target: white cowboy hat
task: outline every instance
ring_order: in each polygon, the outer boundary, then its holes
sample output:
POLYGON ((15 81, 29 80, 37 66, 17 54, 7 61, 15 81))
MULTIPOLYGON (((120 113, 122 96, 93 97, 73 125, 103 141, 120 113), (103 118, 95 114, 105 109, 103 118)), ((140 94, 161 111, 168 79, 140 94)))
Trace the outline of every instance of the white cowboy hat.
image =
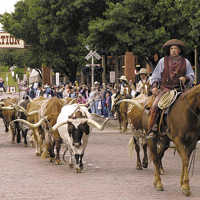
POLYGON ((122 75, 120 78, 120 80, 123 80, 128 82, 127 78, 125 77, 127 76, 122 75))
POLYGON ((145 68, 141 68, 139 72, 139 74, 147 74, 147 70, 145 68))
POLYGON ((94 82, 95 86, 96 85, 100 83, 97 81, 94 82))

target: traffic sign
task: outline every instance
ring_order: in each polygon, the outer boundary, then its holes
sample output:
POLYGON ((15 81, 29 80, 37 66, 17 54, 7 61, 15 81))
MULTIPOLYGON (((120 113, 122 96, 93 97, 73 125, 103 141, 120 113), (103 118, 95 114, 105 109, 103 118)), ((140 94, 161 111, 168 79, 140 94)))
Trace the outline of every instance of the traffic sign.
POLYGON ((90 51, 85 58, 87 60, 88 60, 92 57, 94 57, 98 60, 102 59, 101 58, 101 56, 95 51, 90 50, 90 51))
POLYGON ((94 64, 94 57, 98 60, 102 59, 101 58, 101 56, 95 51, 90 50, 90 51, 85 58, 87 60, 89 60, 91 58, 92 59, 91 68, 92 73, 91 76, 92 87, 94 87, 94 66, 97 64, 94 64))

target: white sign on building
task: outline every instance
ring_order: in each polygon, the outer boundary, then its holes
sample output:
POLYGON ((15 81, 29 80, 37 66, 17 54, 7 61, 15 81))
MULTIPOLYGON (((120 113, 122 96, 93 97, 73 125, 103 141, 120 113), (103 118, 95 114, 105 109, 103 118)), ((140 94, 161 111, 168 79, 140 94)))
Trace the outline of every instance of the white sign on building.
POLYGON ((110 71, 110 83, 115 83, 115 71, 110 71))
POLYGON ((58 87, 60 83, 59 80, 59 73, 57 72, 55 73, 56 77, 56 84, 58 87))
POLYGON ((19 39, 16 39, 15 37, 8 33, 4 32, 0 32, 0 48, 24 48, 24 41, 19 39))

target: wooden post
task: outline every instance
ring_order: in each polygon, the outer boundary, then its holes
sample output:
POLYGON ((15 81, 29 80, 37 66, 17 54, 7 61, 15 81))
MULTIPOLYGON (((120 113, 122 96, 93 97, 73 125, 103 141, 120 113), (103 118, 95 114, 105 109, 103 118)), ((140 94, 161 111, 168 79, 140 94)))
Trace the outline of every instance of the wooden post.
POLYGON ((46 84, 51 85, 52 84, 51 69, 49 67, 43 66, 42 67, 42 73, 43 81, 43 85, 46 84))
POLYGON ((125 55, 125 75, 128 80, 130 80, 134 81, 135 79, 135 71, 134 73, 135 69, 135 57, 132 52, 126 52, 125 55))
POLYGON ((107 82, 106 79, 106 68, 105 59, 105 55, 103 55, 102 58, 102 66, 103 70, 102 77, 102 83, 106 83, 107 82))
POLYGON ((195 54, 195 84, 199 84, 200 82, 200 76, 199 78, 200 74, 200 71, 198 63, 198 55, 197 48, 196 46, 194 50, 195 54))

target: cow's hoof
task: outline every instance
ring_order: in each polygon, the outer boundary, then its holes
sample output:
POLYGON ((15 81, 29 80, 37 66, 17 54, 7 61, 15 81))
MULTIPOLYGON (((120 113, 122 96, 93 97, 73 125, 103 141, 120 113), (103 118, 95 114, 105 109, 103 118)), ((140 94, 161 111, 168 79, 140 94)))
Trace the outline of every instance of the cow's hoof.
POLYGON ((183 194, 186 196, 190 196, 191 194, 190 189, 188 185, 182 185, 181 189, 182 189, 183 194))
POLYGON ((44 159, 48 158, 48 153, 45 151, 41 154, 41 158, 44 159))
POLYGON ((41 156, 41 153, 37 152, 36 151, 36 156, 41 156))
POLYGON ((80 168, 76 168, 76 173, 81 173, 82 170, 80 168))
POLYGON ((142 164, 143 168, 148 168, 148 162, 143 162, 142 164))
POLYGON ((52 164, 55 160, 55 158, 50 157, 49 160, 52 164))
POLYGON ((70 168, 73 168, 74 166, 73 162, 72 164, 71 162, 69 165, 70 168))
POLYGON ((62 165, 64 164, 60 161, 62 160, 55 160, 55 164, 58 165, 62 165))
POLYGON ((79 166, 82 171, 83 169, 83 164, 79 164, 81 165, 79 166))
POLYGON ((24 144, 24 147, 28 147, 28 145, 26 144, 24 144))
POLYGON ((143 170, 142 166, 141 165, 137 165, 139 166, 136 166, 136 170, 143 170))

